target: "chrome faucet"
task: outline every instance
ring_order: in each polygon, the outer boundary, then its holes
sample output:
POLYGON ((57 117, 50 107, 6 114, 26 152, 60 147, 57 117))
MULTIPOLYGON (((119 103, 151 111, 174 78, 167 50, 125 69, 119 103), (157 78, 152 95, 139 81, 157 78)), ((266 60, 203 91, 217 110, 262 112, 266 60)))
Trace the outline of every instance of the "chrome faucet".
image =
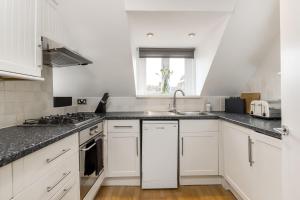
POLYGON ((185 94, 183 90, 179 89, 178 89, 174 92, 173 101, 173 107, 170 112, 172 112, 176 113, 177 112, 176 105, 176 98, 177 92, 181 92, 184 97, 185 95, 185 94))

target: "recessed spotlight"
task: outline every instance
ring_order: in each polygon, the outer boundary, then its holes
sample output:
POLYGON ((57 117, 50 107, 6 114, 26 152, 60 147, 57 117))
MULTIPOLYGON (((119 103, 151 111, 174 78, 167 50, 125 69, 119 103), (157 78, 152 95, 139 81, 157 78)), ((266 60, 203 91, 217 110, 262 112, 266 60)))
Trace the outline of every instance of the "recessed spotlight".
POLYGON ((194 38, 196 35, 196 33, 190 33, 187 35, 191 38, 194 38))
POLYGON ((149 38, 150 38, 154 36, 154 35, 155 34, 150 32, 145 35, 149 38))

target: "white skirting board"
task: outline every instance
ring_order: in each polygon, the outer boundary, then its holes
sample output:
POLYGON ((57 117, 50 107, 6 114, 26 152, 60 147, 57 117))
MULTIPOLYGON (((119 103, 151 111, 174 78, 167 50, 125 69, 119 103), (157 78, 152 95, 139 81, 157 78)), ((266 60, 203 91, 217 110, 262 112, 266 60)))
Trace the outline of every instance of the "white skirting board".
POLYGON ((112 177, 108 177, 107 179, 106 177, 102 185, 107 186, 140 186, 140 177, 115 177, 117 178, 112 177))
POLYGON ((225 179, 226 178, 222 178, 221 181, 221 183, 224 189, 227 190, 231 191, 233 195, 234 195, 237 200, 244 200, 233 188, 225 179))
POLYGON ((222 177, 220 176, 183 176, 181 177, 180 178, 180 185, 220 185, 221 183, 222 177))

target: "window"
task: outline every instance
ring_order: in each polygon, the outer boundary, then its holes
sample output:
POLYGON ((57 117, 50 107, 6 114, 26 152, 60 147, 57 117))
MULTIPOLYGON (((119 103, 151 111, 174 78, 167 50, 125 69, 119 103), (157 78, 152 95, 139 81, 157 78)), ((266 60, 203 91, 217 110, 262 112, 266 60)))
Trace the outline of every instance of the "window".
MULTIPOLYGON (((178 55, 178 49, 176 49, 176 57, 172 49, 168 49, 162 53, 161 49, 158 49, 161 51, 157 52, 151 51, 151 55, 144 52, 139 51, 140 54, 137 62, 136 71, 137 96, 169 96, 173 94, 176 89, 182 89, 187 95, 191 96, 195 96, 196 81, 195 80, 195 67, 194 60, 192 56, 178 55), (168 53, 173 55, 165 55, 168 53)), ((180 52, 181 55, 185 53, 180 52)))

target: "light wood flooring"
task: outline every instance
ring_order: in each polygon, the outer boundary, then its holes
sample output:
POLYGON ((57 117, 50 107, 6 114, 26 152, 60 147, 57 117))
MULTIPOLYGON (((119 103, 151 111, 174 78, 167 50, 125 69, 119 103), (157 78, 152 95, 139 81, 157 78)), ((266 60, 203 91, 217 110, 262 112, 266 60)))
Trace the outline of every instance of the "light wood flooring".
POLYGON ((232 194, 228 191, 224 190, 222 186, 218 185, 211 186, 182 186, 178 189, 156 190, 143 190, 139 187, 120 186, 108 187, 102 187, 99 191, 95 199, 96 200, 236 200, 232 194))

